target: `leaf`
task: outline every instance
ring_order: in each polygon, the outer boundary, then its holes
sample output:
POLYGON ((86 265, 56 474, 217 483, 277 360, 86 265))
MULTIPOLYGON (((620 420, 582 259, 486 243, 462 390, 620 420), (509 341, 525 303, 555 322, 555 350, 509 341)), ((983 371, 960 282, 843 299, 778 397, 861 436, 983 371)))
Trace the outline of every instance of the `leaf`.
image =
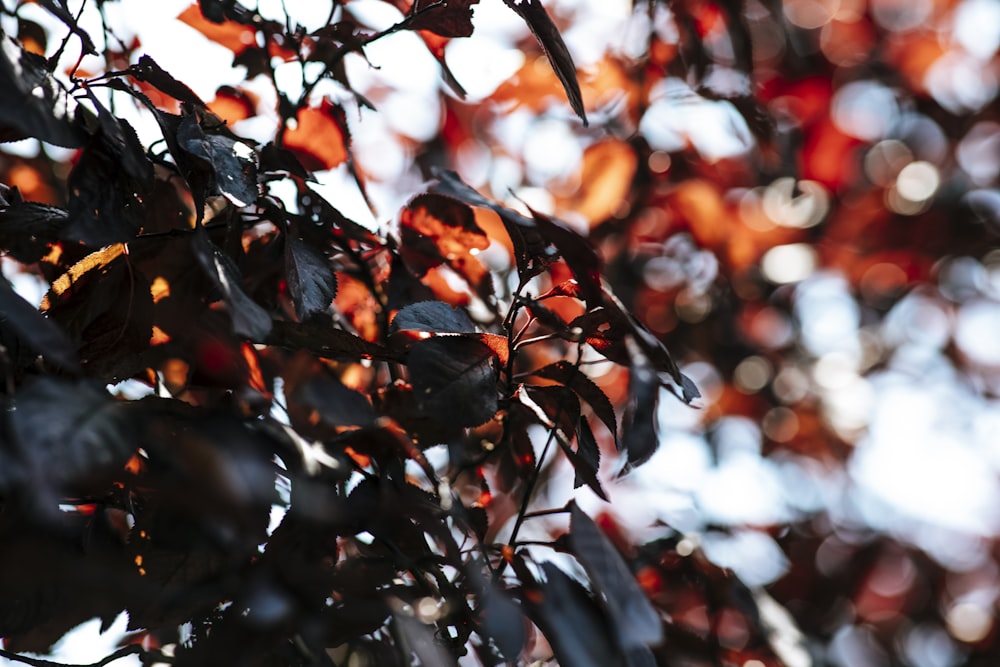
POLYGON ((472 5, 478 4, 479 0, 417 0, 413 4, 407 27, 413 30, 427 30, 443 37, 470 37, 473 33, 473 26, 472 22, 473 12, 472 5))
POLYGON ((276 320, 272 324, 271 331, 264 340, 266 344, 278 346, 293 350, 304 349, 319 357, 333 359, 345 359, 356 361, 360 358, 367 358, 391 361, 402 361, 402 358, 380 345, 365 340, 356 335, 343 330, 312 324, 305 324, 276 320))
POLYGON ((484 576, 482 560, 477 559, 467 564, 465 568, 471 588, 478 593, 480 603, 478 616, 481 626, 480 633, 491 639, 503 658, 515 664, 525 645, 526 639, 523 614, 520 607, 505 590, 501 588, 488 577, 484 576))
POLYGON ((205 104, 193 90, 185 84, 179 81, 163 69, 148 55, 142 55, 137 63, 128 69, 129 74, 140 81, 150 84, 162 92, 176 99, 202 109, 206 108, 205 104))
POLYGON ((406 358, 415 395, 418 411, 435 418, 462 426, 477 426, 491 419, 498 409, 496 373, 492 363, 494 355, 490 348, 476 340, 461 337, 439 336, 416 342, 406 358))
POLYGON ((560 361, 531 372, 532 375, 552 380, 571 389, 591 406, 595 413, 608 429, 618 443, 617 422, 613 406, 604 392, 576 366, 567 361, 560 361))
POLYGON ((209 164, 214 175, 214 184, 217 191, 238 207, 245 207, 254 202, 258 196, 256 156, 252 149, 226 134, 206 133, 200 124, 195 114, 184 116, 177 130, 177 140, 181 148, 193 156, 209 164))
POLYGON ((601 262, 596 251, 589 241, 557 220, 529 208, 542 237, 556 248, 565 261, 577 282, 581 297, 590 309, 599 307, 604 301, 601 283, 601 262))
POLYGON ((435 169, 433 173, 438 182, 430 190, 454 197, 470 205, 490 209, 498 214, 512 242, 519 278, 522 283, 543 272, 558 254, 554 249, 550 249, 548 241, 542 236, 535 221, 484 197, 463 182, 456 173, 448 170, 435 169))
POLYGON ((337 379, 324 378, 313 380, 304 385, 296 394, 296 398, 308 407, 315 409, 324 420, 336 426, 354 425, 361 426, 368 426, 374 423, 376 416, 371 404, 365 395, 347 387, 337 379))
POLYGON ((545 581, 536 581, 523 565, 518 566, 516 558, 515 563, 516 570, 525 588, 524 595, 525 605, 531 618, 543 633, 551 646, 559 664, 576 667, 606 667, 623 663, 614 638, 613 631, 604 613, 582 586, 563 572, 551 562, 545 562, 540 565, 545 581))
POLYGON ((632 363, 629 367, 629 400, 623 423, 622 446, 627 453, 628 465, 634 467, 646 462, 658 448, 659 444, 656 426, 658 397, 660 385, 660 381, 648 358, 638 345, 631 338, 626 341, 632 356, 632 363))
POLYGON ((464 310, 452 307, 442 301, 424 301, 406 306, 400 310, 393 319, 389 328, 390 333, 407 330, 436 333, 475 333, 475 325, 464 310))
POLYGON ((271 329, 272 324, 270 315, 259 305, 251 299, 241 287, 241 278, 237 269, 232 260, 221 252, 209 239, 202 226, 196 229, 192 243, 196 258, 210 280, 220 292, 229 310, 235 334, 257 341, 264 341, 271 329))
POLYGON ((83 124, 91 114, 78 104, 58 82, 51 77, 44 58, 23 50, 14 39, 0 31, 0 89, 3 93, 0 97, 0 141, 10 141, 30 137, 68 148, 78 148, 87 144, 88 136, 83 124))
POLYGON ((577 451, 575 452, 560 440, 558 440, 575 471, 574 488, 578 488, 585 484, 597 495, 608 503, 609 499, 600 481, 598 474, 600 463, 600 451, 596 441, 585 418, 580 418, 577 433, 577 451))
POLYGON ((622 557, 589 516, 578 507, 574 501, 570 505, 571 523, 569 537, 569 548, 584 567, 596 591, 602 595, 617 634, 620 645, 626 650, 657 644, 663 640, 662 622, 659 615, 639 586, 622 557))
POLYGON ((331 169, 348 161, 349 136, 346 116, 343 108, 324 98, 318 107, 304 107, 297 112, 295 128, 287 131, 282 139, 283 147, 293 152, 306 170, 317 171, 331 169))
POLYGON ((44 492, 54 493, 70 491, 72 486, 82 484, 119 470, 131 456, 136 444, 131 405, 114 400, 102 387, 85 380, 74 383, 41 377, 17 392, 10 414, 12 431, 25 476, 23 483, 41 483, 44 492))
POLYGON ((199 0, 198 4, 192 4, 177 16, 177 19, 198 31, 208 39, 230 50, 235 54, 239 54, 248 48, 257 45, 255 29, 236 21, 225 20, 232 17, 233 11, 227 11, 227 6, 232 7, 238 3, 199 0))
POLYGON ((402 211, 400 215, 400 224, 434 240, 443 258, 448 259, 458 255, 468 253, 469 249, 484 250, 489 246, 489 239, 476 222, 474 213, 468 205, 451 197, 435 194, 422 194, 412 199, 402 211))
POLYGON ((6 206, 0 205, 0 246, 20 262, 28 264, 38 261, 49 252, 49 247, 58 241, 62 228, 67 224, 68 212, 60 208, 39 203, 22 201, 19 194, 6 206))
POLYGON ((321 253, 294 236, 286 234, 284 252, 288 287, 296 310, 296 314, 300 321, 305 321, 318 314, 328 310, 337 290, 337 279, 331 265, 321 253))
POLYGON ((20 341, 53 363, 68 370, 79 372, 80 368, 75 346, 68 336, 54 323, 46 318, 15 292, 5 279, 0 278, 0 327, 10 327, 17 335, 20 341))
MULTIPOLYGON (((417 664, 438 667, 458 667, 458 663, 454 655, 450 652, 437 640, 434 626, 425 624, 412 616, 397 613, 393 618, 397 633, 401 640, 402 648, 405 652, 413 654, 417 659, 417 664)), ((409 657, 404 658, 404 664, 411 664, 409 657)))
POLYGON ((121 167, 121 158, 109 150, 100 133, 91 138, 70 173, 67 184, 69 188, 69 224, 61 231, 65 238, 82 242, 94 248, 132 240, 141 227, 144 208, 140 197, 136 196, 128 175, 121 167))
POLYGON ((574 64, 570 53, 556 27, 539 0, 504 0, 505 4, 524 19, 548 58, 566 93, 571 107, 583 122, 584 126, 588 124, 574 64))

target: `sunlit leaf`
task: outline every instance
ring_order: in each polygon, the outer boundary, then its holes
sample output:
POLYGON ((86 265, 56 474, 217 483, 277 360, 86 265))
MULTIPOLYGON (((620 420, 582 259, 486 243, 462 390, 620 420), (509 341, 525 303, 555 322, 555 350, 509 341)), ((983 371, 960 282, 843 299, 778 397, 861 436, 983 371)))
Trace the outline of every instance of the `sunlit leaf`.
POLYGON ((344 163, 348 158, 348 146, 347 123, 343 108, 324 99, 318 107, 307 107, 298 111, 294 128, 286 132, 283 141, 283 146, 294 153, 305 168, 311 171, 327 170, 344 163))

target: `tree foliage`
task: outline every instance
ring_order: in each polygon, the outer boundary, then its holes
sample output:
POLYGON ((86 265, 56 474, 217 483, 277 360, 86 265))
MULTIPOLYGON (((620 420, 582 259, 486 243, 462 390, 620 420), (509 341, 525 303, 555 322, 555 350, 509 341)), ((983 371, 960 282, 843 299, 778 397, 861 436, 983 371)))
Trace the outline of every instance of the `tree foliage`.
MULTIPOLYGON (((0 162, 0 247, 16 270, 45 286, 39 310, 0 280, 0 365, 4 407, 0 422, 0 655, 27 662, 84 620, 128 614, 128 633, 114 656, 181 665, 455 665, 464 656, 487 666, 551 659, 562 665, 803 665, 811 650, 774 597, 786 602, 816 646, 837 632, 822 605, 869 574, 865 563, 907 548, 883 536, 842 550, 852 565, 825 579, 810 563, 823 536, 806 520, 777 537, 796 566, 768 592, 718 567, 679 530, 647 544, 631 542, 608 513, 591 519, 582 498, 615 501, 615 485, 659 454, 662 399, 697 405, 702 393, 663 343, 669 333, 689 358, 711 359, 731 381, 701 417, 709 427, 720 411, 800 424, 796 440, 768 430, 769 446, 799 448, 818 461, 840 461, 849 436, 820 420, 817 406, 738 386, 740 364, 753 353, 770 365, 790 364, 797 352, 775 332, 794 307, 779 272, 766 268, 768 249, 816 244, 825 265, 845 272, 878 318, 941 256, 984 248, 988 196, 917 200, 892 175, 882 187, 857 175, 860 141, 823 116, 831 95, 829 53, 760 55, 762 29, 777 29, 788 44, 817 35, 757 3, 638 2, 634 15, 646 18, 641 55, 600 62, 597 74, 579 74, 562 33, 566 23, 537 0, 503 0, 534 37, 519 48, 548 59, 548 70, 528 64, 485 103, 471 103, 445 58, 449 42, 474 35, 477 0, 387 0, 400 20, 377 31, 350 4, 334 0, 326 24, 312 31, 234 1, 198 0, 178 19, 233 52, 233 65, 273 90, 275 105, 263 113, 248 87, 223 86, 209 102, 107 26, 105 0, 81 5, 101 17, 104 35, 91 36, 65 2, 38 2, 62 26, 56 53, 20 5, 2 12, 20 21, 17 36, 0 32, 0 141, 45 141, 37 159, 0 162), (353 220, 318 181, 339 168, 373 210, 372 181, 351 140, 356 113, 377 106, 352 81, 344 62, 397 32, 418 35, 440 66, 447 110, 440 135, 410 148, 423 181, 389 223, 373 230, 353 220), (558 116, 586 140, 576 189, 552 181, 553 213, 458 174, 457 147, 476 137, 474 115, 519 112, 558 116), (744 150, 713 160, 692 127, 651 128, 662 105, 672 124, 687 104, 726 111, 744 150), (241 136, 234 124, 259 115, 273 120, 266 141, 241 136), (947 247, 893 257, 907 233, 947 247), (578 496, 557 507, 543 503, 567 476, 578 496), (138 115, 156 124, 160 137, 145 143, 128 119, 138 115), (300 65, 301 90, 287 92, 277 69, 300 65), (67 73, 56 68, 65 50, 79 49, 81 60, 67 73), (101 56, 102 71, 83 71, 83 55, 101 56), (813 600, 794 590, 796 580, 815 587, 813 600), (862 229, 860 250, 845 248, 862 229)), ((922 111, 952 132, 964 111, 942 109, 912 90, 922 111)), ((914 604, 896 609, 940 620, 940 610, 914 604)), ((968 643, 970 660, 989 655, 989 647, 968 643)))

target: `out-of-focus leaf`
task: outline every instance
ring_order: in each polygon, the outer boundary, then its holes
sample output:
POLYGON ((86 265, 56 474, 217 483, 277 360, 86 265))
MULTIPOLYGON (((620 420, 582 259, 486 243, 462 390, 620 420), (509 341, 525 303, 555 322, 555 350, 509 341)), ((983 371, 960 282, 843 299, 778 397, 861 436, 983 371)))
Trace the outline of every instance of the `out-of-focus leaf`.
POLYGON ((570 549, 585 568, 595 588, 602 596, 614 625, 619 643, 626 650, 658 644, 663 639, 662 620, 638 584, 622 557, 589 516, 573 502, 570 507, 571 523, 569 538, 570 549))
POLYGON ((436 301, 425 301, 412 304, 400 309, 390 324, 390 333, 409 330, 436 333, 470 333, 475 332, 475 325, 464 310, 452 307, 444 302, 436 301))
POLYGON ((294 236, 287 234, 285 240, 285 262, 288 285, 299 321, 304 321, 319 313, 325 312, 329 308, 337 288, 336 276, 329 262, 316 250, 294 236))
POLYGON ((622 447, 627 451, 628 464, 634 467, 646 462, 659 446, 656 424, 656 415, 660 382, 655 370, 641 348, 628 339, 628 346, 632 355, 632 363, 629 369, 629 401, 623 423, 622 447))
POLYGON ((502 658, 516 663, 524 647, 526 639, 523 614, 520 607, 506 591, 502 589, 489 578, 484 576, 482 560, 476 559, 465 566, 471 588, 477 593, 480 601, 479 618, 481 625, 481 633, 492 639, 502 658))
POLYGON ((402 361, 400 357, 385 347, 365 340, 356 335, 343 330, 312 324, 306 324, 275 320, 272 324, 271 331, 263 342, 290 349, 303 349, 323 358, 356 360, 360 358, 366 358, 395 361, 402 361))
POLYGON ((37 261, 47 254, 50 246, 60 238, 62 229, 68 221, 68 212, 60 208, 39 203, 22 201, 17 191, 11 191, 18 196, 12 196, 8 206, 0 206, 0 246, 18 261, 29 264, 37 261))
MULTIPOLYGON (((207 2, 200 1, 196 4, 192 4, 178 15, 177 19, 201 33, 206 38, 228 49, 237 55, 257 45, 256 32, 251 26, 231 19, 234 15, 233 8, 245 9, 237 2, 219 2, 214 0, 207 2)), ((247 9, 246 14, 252 14, 247 9)))
POLYGON ((429 416, 464 426, 477 426, 491 419, 498 409, 496 373, 492 363, 494 352, 477 340, 454 336, 438 336, 416 342, 406 357, 418 410, 429 416))
POLYGON ((69 370, 76 371, 80 369, 75 346, 66 334, 55 324, 40 313, 14 291, 5 279, 0 279, 0 328, 10 327, 24 344, 42 355, 51 362, 69 370))
POLYGON ((603 667, 622 664, 622 657, 616 643, 614 631, 600 607, 581 585, 563 572, 551 562, 544 562, 541 566, 545 581, 536 581, 526 567, 519 565, 516 558, 515 568, 525 588, 524 595, 525 606, 530 617, 542 631, 549 642, 559 664, 577 667, 603 667))
POLYGON ((298 110, 295 127, 285 133, 282 143, 285 148, 293 152, 305 168, 311 171, 327 170, 342 164, 348 160, 349 137, 346 116, 343 108, 324 98, 318 107, 308 107, 298 110))
POLYGON ((210 165, 218 192, 231 201, 235 206, 242 207, 250 205, 258 196, 256 159, 254 152, 244 144, 225 134, 206 133, 199 123, 196 115, 192 114, 184 117, 179 126, 177 133, 177 140, 180 146, 190 154, 204 161, 210 165))
POLYGON ((296 393, 297 399, 307 406, 316 410, 325 421, 337 426, 348 425, 368 426, 374 423, 376 416, 371 404, 366 396, 345 386, 338 380, 331 378, 311 380, 296 393))
POLYGON ((588 123, 572 57, 559 32, 539 0, 504 0, 505 4, 524 19, 544 51, 566 92, 570 105, 586 127, 588 123))
POLYGON ((403 649, 416 657, 419 665, 424 665, 438 667, 457 667, 458 663, 454 655, 446 650, 444 646, 436 641, 434 626, 427 625, 411 616, 397 613, 394 617, 394 623, 403 642, 403 649))
POLYGON ((449 259, 459 254, 467 253, 470 249, 483 250, 488 247, 489 241, 484 231, 477 225, 473 211, 468 205, 453 198, 435 194, 423 194, 413 198, 402 211, 400 217, 400 224, 434 240, 443 258, 449 259))
POLYGON ((563 360, 549 365, 532 372, 532 375, 552 380, 571 389, 591 406, 597 416, 603 422, 617 442, 617 422, 613 406, 605 393, 575 365, 563 360))
POLYGON ((414 30, 427 30, 443 37, 470 37, 473 33, 473 26, 472 22, 473 12, 472 5, 478 4, 479 0, 446 0, 442 3, 438 0, 416 0, 413 4, 407 27, 414 30))
POLYGON ((103 388, 88 381, 66 382, 42 376, 17 392, 10 412, 11 428, 17 447, 17 455, 23 477, 20 482, 27 485, 42 484, 42 492, 57 493, 117 471, 126 463, 136 446, 132 405, 114 400, 103 388))
POLYGON ((44 58, 23 50, 14 39, 0 31, 0 89, 3 93, 0 97, 0 141, 11 141, 30 137, 68 148, 80 148, 87 142, 88 134, 85 130, 83 121, 90 116, 49 73, 44 58))
POLYGON ((230 258, 223 254, 210 240, 203 227, 198 227, 191 244, 200 265, 210 280, 220 292, 228 308, 232 320, 234 333, 256 341, 263 341, 270 331, 272 324, 270 315, 247 295, 241 285, 241 278, 238 270, 230 258))

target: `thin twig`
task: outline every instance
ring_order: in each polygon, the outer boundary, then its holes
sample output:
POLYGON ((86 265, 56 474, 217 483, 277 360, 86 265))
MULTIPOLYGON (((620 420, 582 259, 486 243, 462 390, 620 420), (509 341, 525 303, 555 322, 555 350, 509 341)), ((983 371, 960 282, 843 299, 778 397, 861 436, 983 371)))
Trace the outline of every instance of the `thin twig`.
POLYGON ((90 663, 85 665, 61 663, 34 657, 27 656, 13 652, 4 649, 0 649, 0 657, 36 667, 103 667, 110 663, 131 655, 142 655, 148 653, 141 645, 133 644, 122 648, 96 662, 90 663))

